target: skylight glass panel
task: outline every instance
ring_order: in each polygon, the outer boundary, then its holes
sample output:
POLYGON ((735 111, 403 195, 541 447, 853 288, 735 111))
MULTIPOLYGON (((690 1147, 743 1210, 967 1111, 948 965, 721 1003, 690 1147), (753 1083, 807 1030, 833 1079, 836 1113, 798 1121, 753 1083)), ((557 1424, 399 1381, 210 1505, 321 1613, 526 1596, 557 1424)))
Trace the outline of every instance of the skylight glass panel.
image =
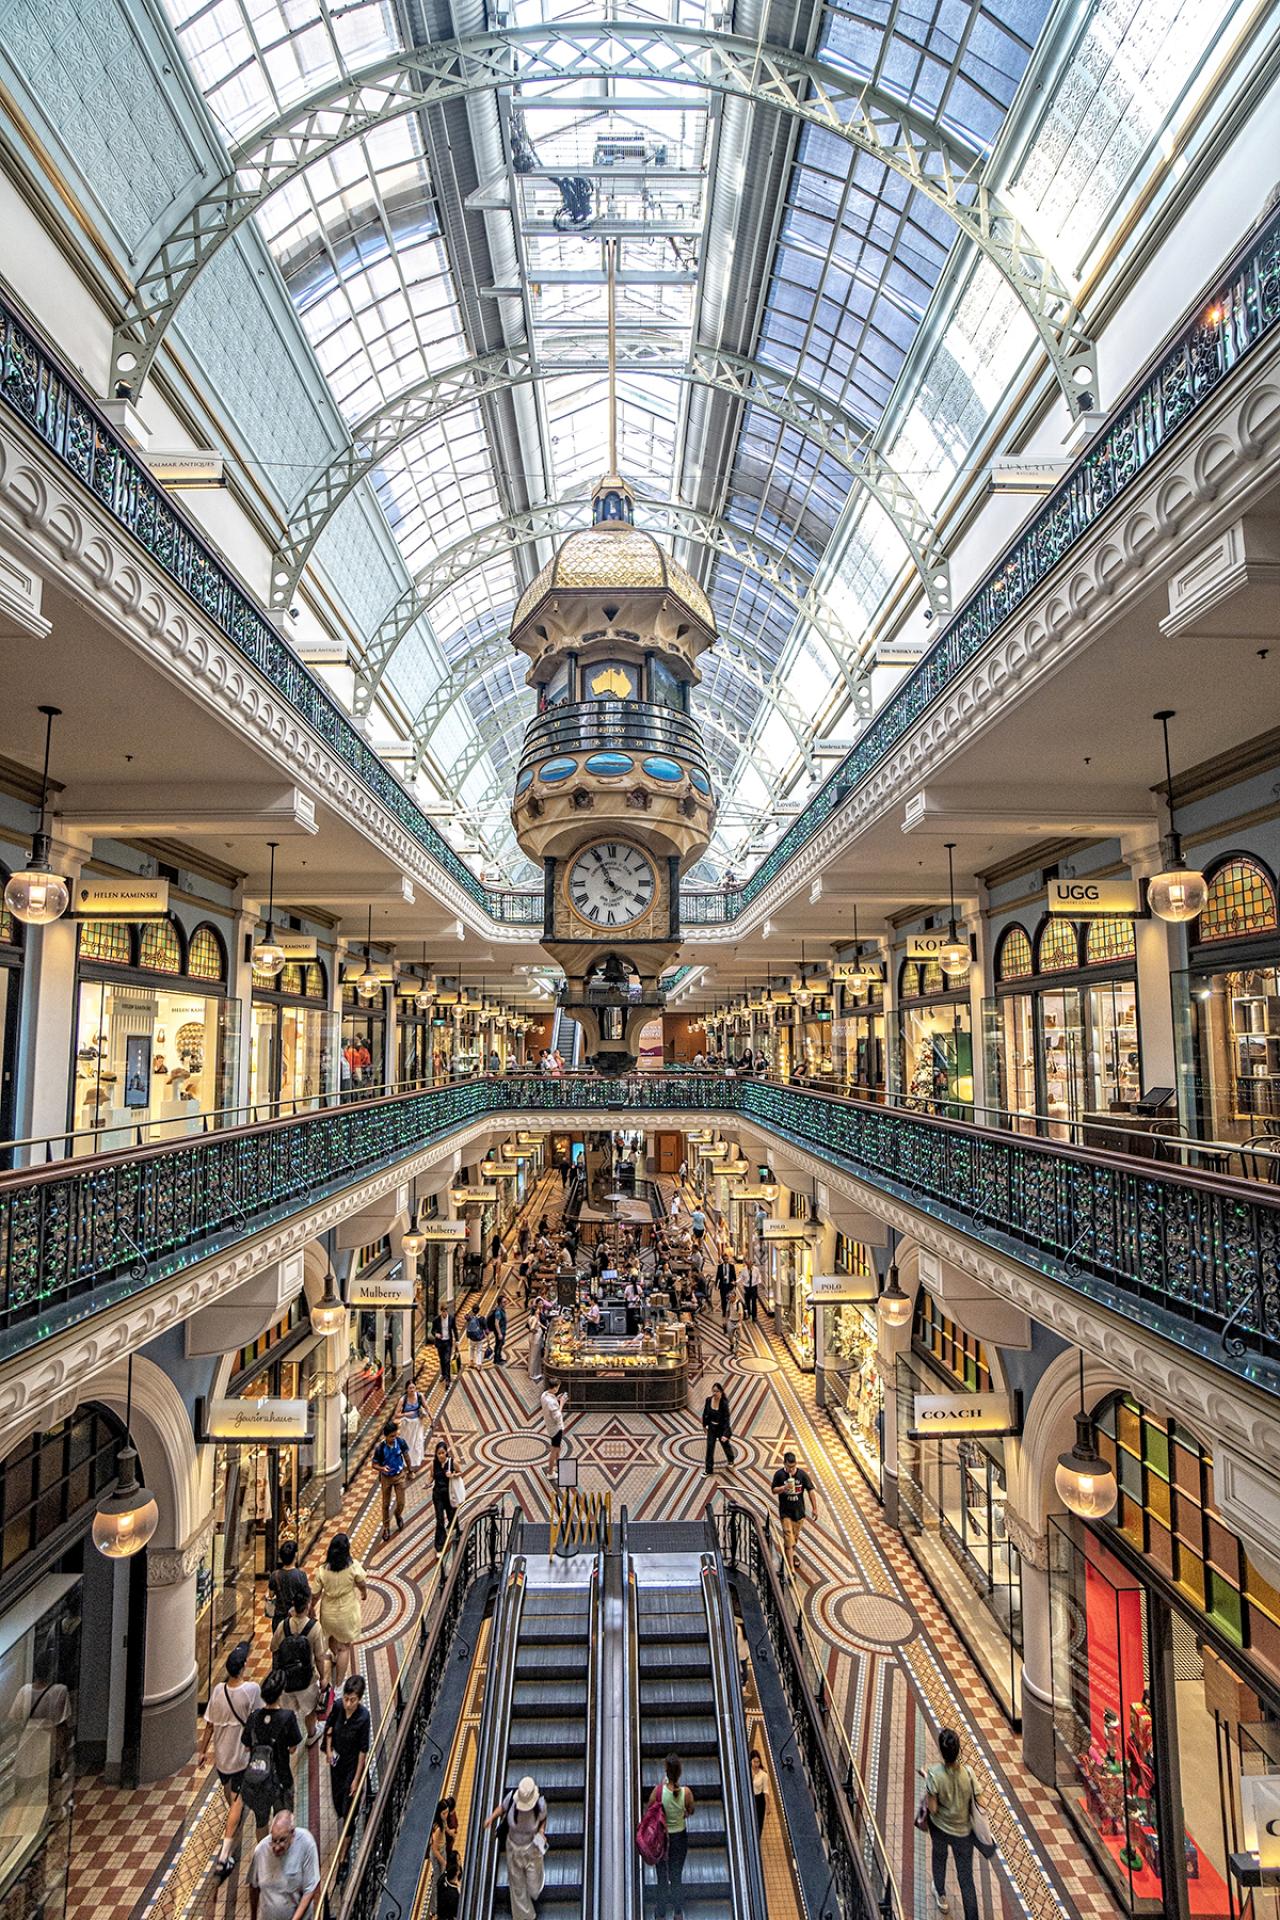
POLYGON ((332 79, 370 63, 401 47, 392 0, 352 0, 340 7, 331 7, 326 0, 214 0, 210 5, 194 0, 167 0, 168 15, 195 77, 230 142, 332 79))
POLYGON ((457 408, 387 456, 374 477, 376 492, 411 574, 427 568, 433 558, 469 533, 502 518, 493 467, 483 420, 477 405, 457 408))
MULTIPOLYGON (((609 467, 608 380, 588 372, 580 376, 551 378, 544 383, 556 496, 563 498, 589 489, 609 467)), ((618 382, 618 453, 624 475, 642 491, 662 500, 670 497, 673 483, 678 387, 669 381, 635 379, 621 372, 618 382)))
POLYGON ((725 557, 717 557, 709 591, 721 634, 749 635, 754 650, 771 670, 780 658, 797 616, 794 605, 762 576, 725 557))
POLYGON ((432 602, 431 616, 433 627, 449 661, 460 661, 496 632, 509 626, 517 594, 514 566, 510 559, 504 557, 469 572, 462 580, 432 602))

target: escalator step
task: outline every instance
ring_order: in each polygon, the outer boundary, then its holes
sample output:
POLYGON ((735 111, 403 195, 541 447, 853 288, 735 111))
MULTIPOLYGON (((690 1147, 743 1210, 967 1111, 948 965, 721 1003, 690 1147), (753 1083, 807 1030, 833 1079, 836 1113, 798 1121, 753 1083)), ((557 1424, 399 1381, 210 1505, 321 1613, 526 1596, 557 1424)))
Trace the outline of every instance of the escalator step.
MULTIPOLYGON (((534 1681, 518 1678, 512 1688, 511 1711, 514 1716, 556 1712, 584 1723, 587 1703, 585 1687, 571 1679, 546 1678, 534 1681)), ((668 1688, 668 1698, 673 1690, 668 1688)))
MULTIPOLYGON (((692 1788, 700 1806, 708 1799, 720 1802, 722 1795, 722 1772, 718 1752, 713 1755, 681 1755, 683 1762, 682 1782, 692 1788)), ((645 1796, 656 1781, 656 1776, 649 1781, 645 1796)), ((656 1772, 661 1774, 661 1761, 656 1772)))
POLYGON ((526 1590, 522 1610, 522 1621, 536 1616, 561 1615, 567 1618, 575 1617, 585 1620, 590 1611, 590 1590, 585 1587, 571 1591, 536 1587, 526 1590))
POLYGON ((542 1644, 521 1642, 516 1654, 516 1673, 530 1673, 537 1677, 544 1677, 551 1672, 580 1672, 586 1674, 589 1662, 589 1650, 583 1642, 542 1644))
POLYGON ((580 1720, 576 1725, 555 1719, 532 1718, 512 1720, 509 1731, 508 1754, 536 1755, 540 1751, 553 1752, 561 1756, 574 1752, 585 1753, 585 1734, 580 1720))
POLYGON ((704 1666, 709 1673, 711 1669, 711 1657, 705 1634, 698 1643, 657 1641, 645 1643, 644 1660, 646 1670, 663 1669, 677 1666, 682 1669, 692 1664, 704 1666))
POLYGON ((661 1711, 684 1714, 709 1715, 714 1714, 715 1700, 714 1687, 709 1680, 663 1677, 640 1680, 640 1709, 642 1718, 650 1712, 661 1711))
POLYGON ((661 1757, 674 1750, 683 1758, 691 1753, 706 1754, 719 1752, 718 1728, 714 1719, 691 1716, 687 1719, 668 1715, 643 1716, 641 1723, 641 1748, 644 1755, 661 1757))
MULTIPOLYGON (((582 1802, 585 1777, 585 1763, 583 1755, 573 1758, 547 1759, 537 1764, 536 1775, 539 1786, 547 1801, 582 1802)), ((508 1767, 510 1776, 509 1785, 514 1788, 522 1774, 508 1767)))
MULTIPOLYGON (((581 1849, 566 1848, 560 1849, 549 1847, 545 1857, 544 1900, 554 1893, 563 1893, 573 1890, 581 1897, 583 1883, 584 1855, 581 1849)), ((505 1894, 507 1884, 505 1852, 500 1857, 496 1884, 498 1889, 505 1894)))

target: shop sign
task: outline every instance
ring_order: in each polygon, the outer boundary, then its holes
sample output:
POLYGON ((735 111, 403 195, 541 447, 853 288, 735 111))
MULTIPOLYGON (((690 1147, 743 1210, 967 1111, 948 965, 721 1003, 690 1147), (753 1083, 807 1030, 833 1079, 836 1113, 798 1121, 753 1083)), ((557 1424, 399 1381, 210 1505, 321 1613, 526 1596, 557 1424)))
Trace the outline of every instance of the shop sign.
POLYGON ((342 967, 341 979, 344 984, 352 984, 359 980, 366 971, 371 971, 383 986, 393 983, 395 976, 394 966, 388 962, 366 964, 362 957, 358 963, 350 962, 342 967))
POLYGON ((817 1230, 817 1223, 797 1220, 766 1220, 762 1226, 762 1236, 767 1241, 786 1241, 806 1239, 817 1230))
POLYGON ((161 878, 149 879, 132 877, 98 878, 82 879, 76 886, 74 911, 78 917, 95 918, 102 917, 129 921, 166 916, 169 908, 169 880, 161 878))
POLYGON ((469 1202, 495 1202, 499 1196, 497 1188, 489 1184, 452 1188, 450 1198, 457 1204, 465 1204, 469 1202))
POLYGON ((727 1156, 729 1149, 729 1142, 718 1141, 720 1142, 703 1142, 698 1144, 696 1151, 700 1156, 708 1158, 721 1158, 727 1156))
POLYGON ((1109 916, 1132 918, 1142 913, 1139 884, 1131 878, 1114 876, 1103 878, 1055 878, 1049 882, 1046 892, 1048 914, 1082 919, 1109 916))
POLYGON ((415 1288, 413 1280, 407 1276, 389 1275, 352 1280, 347 1287, 347 1305, 352 1308, 375 1308, 400 1309, 413 1306, 415 1298, 415 1288))
MULTIPOLYGON (((908 936, 906 956, 908 960, 931 960, 936 959, 942 948, 950 943, 950 935, 947 929, 908 936)), ((960 930, 961 938, 966 937, 962 924, 960 930)))
MULTIPOLYGON (((485 1169, 487 1176, 491 1178, 505 1178, 516 1179, 519 1175, 519 1168, 517 1164, 510 1164, 499 1162, 488 1162, 485 1169)), ((497 1190, 489 1190, 493 1193, 497 1190)))
POLYGON ((993 1436, 1016 1434, 1020 1428, 1017 1407, 1009 1395, 1001 1393, 915 1395, 912 1438, 949 1437, 974 1434, 993 1436))
POLYGON ((753 1186, 749 1185, 739 1189, 734 1197, 740 1201, 770 1203, 777 1199, 777 1186, 753 1186))
POLYGON ((468 1237, 469 1227, 467 1221, 439 1220, 428 1220, 420 1222, 417 1229, 427 1243, 448 1244, 465 1243, 468 1237))
POLYGON ((878 1297, 878 1284, 874 1274, 824 1273, 813 1275, 809 1283, 812 1304, 818 1305, 865 1304, 873 1303, 878 1297))
POLYGON ((1280 1776, 1244 1774, 1240 1779, 1243 1834, 1246 1852, 1257 1856, 1257 1863, 1260 1869, 1280 1869, 1280 1776))
POLYGON ((274 938, 285 955, 287 961, 306 961, 315 960, 318 956, 318 940, 316 935, 274 929, 274 938))
POLYGON ((309 1440, 309 1402, 304 1399, 279 1399, 264 1397, 259 1399, 239 1398, 214 1399, 209 1403, 205 1430, 206 1438, 223 1442, 250 1444, 259 1442, 282 1443, 309 1440))

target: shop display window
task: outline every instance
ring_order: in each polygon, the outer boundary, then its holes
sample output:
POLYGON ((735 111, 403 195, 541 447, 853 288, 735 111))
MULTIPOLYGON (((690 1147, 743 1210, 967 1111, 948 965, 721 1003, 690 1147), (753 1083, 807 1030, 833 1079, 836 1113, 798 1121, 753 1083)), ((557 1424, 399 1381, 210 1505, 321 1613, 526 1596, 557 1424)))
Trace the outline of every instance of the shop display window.
POLYGON ((1016 1130, 1055 1139, 1078 1140, 1091 1117, 1104 1120, 1133 1110, 1141 1091, 1136 980, 1125 973, 1136 965, 1134 924, 1128 919, 1100 919, 1084 923, 1046 917, 1033 940, 1018 922, 1005 929, 996 952, 996 995, 984 1003, 983 1016, 989 1080, 999 1122, 1016 1130), (1089 979, 1092 968, 1108 969, 1104 978, 1089 979))
POLYGON ((288 963, 276 979, 254 972, 253 1026, 250 1049, 250 1099, 255 1105, 279 1102, 295 1107, 318 1102, 324 1095, 336 1090, 336 1070, 338 1015, 327 1008, 327 979, 322 962, 288 963))
POLYGON ((1233 969, 1175 976, 1175 1001, 1182 1114, 1190 1131, 1211 1139, 1242 1140, 1274 1132, 1280 1113, 1280 965, 1262 964, 1233 969))
POLYGON ((82 1645, 80 1580, 75 1574, 48 1574, 0 1620, 0 1920, 59 1920, 65 1909, 75 1774, 75 1744, 82 1645))
POLYGON ((211 928, 199 929, 185 952, 179 929, 170 921, 133 924, 89 921, 80 927, 72 1125, 86 1137, 77 1144, 86 1152, 134 1142, 140 1128, 157 1141, 203 1129, 206 1116, 229 1108, 240 1006, 207 988, 226 985, 225 951, 211 928), (184 970, 194 952, 203 973, 183 983, 184 970))

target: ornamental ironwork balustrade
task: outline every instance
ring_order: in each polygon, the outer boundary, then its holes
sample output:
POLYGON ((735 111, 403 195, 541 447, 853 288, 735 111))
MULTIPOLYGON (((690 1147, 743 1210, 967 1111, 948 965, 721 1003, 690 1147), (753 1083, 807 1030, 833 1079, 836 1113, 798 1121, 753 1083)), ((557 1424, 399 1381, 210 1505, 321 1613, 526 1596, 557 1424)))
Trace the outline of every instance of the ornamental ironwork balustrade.
MULTIPOLYGON (((1196 305, 1195 315, 1162 350, 1059 485, 1001 555, 868 726, 844 760, 740 888, 721 895, 700 895, 682 902, 682 920, 689 926, 731 920, 754 901, 1087 534, 1280 320, 1280 206, 1196 305)), ((324 687, 280 636, 274 625, 65 369, 11 308, 0 298, 0 401, 24 422, 295 710, 472 902, 500 923, 535 924, 534 895, 496 894, 478 880, 324 687)))
POLYGON ((150 1148, 0 1175, 0 1358, 11 1355, 395 1165, 441 1138, 489 1116, 671 1113, 709 1122, 748 1121, 953 1229, 1104 1304, 1267 1390, 1280 1392, 1280 1190, 779 1084, 701 1071, 602 1076, 481 1078, 150 1148))

